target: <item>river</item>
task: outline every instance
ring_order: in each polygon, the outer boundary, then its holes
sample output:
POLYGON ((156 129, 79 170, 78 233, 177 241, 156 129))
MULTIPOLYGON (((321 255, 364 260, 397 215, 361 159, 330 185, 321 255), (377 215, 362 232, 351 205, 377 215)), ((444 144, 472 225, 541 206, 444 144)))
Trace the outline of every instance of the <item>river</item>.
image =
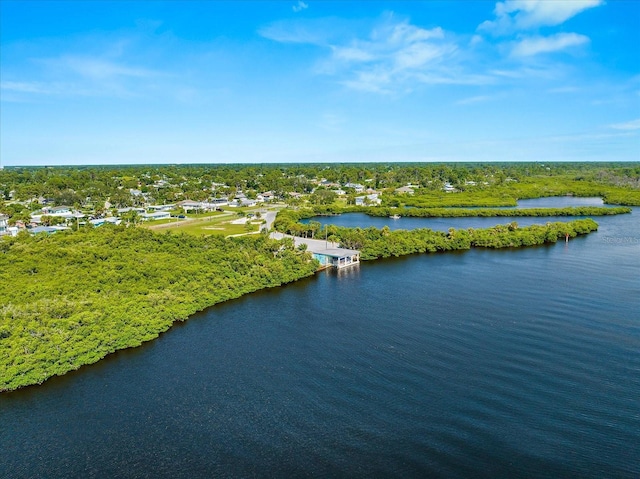
MULTIPOLYGON (((472 228, 476 229, 493 227, 498 224, 506 224, 514 222, 521 226, 529 226, 533 224, 545 224, 546 222, 567 221, 584 218, 576 216, 542 217, 503 216, 499 217, 473 217, 439 218, 402 217, 394 220, 386 217, 377 217, 369 216, 364 213, 348 213, 335 216, 320 216, 302 220, 302 224, 317 220, 321 225, 330 224, 345 227, 359 227, 363 228, 371 226, 378 228, 386 226, 393 230, 404 229, 409 230, 419 228, 428 228, 433 230, 446 232, 452 227, 458 229, 472 228)), ((603 199, 594 197, 578 197, 564 196, 519 200, 517 207, 502 207, 498 209, 533 208, 557 208, 587 206, 616 206, 614 205, 604 205, 603 199)))
POLYGON ((353 269, 323 272, 295 284, 246 296, 205 310, 140 348, 116 353, 101 362, 38 386, 0 395, 0 478, 173 477, 525 477, 638 478, 640 469, 640 207, 630 215, 598 217, 599 231, 569 242, 515 250, 484 250, 415 256, 364 263, 353 269))

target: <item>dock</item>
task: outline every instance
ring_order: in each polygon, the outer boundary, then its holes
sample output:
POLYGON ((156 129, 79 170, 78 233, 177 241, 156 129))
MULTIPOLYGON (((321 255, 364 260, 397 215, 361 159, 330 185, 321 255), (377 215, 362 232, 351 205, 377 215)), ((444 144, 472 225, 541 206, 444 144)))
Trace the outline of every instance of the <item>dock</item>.
POLYGON ((292 238, 296 247, 304 243, 307 247, 307 251, 311 252, 314 258, 320 262, 322 268, 333 267, 340 269, 351 266, 356 265, 360 263, 360 251, 342 248, 340 248, 338 243, 328 241, 287 235, 275 232, 271 234, 271 238, 275 239, 292 238))

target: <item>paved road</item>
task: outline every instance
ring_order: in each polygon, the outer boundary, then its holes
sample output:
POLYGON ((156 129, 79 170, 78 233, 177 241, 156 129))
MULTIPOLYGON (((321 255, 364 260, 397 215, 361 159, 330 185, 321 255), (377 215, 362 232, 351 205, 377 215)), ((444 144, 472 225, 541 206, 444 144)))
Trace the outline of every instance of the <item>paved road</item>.
POLYGON ((266 222, 262 227, 261 229, 264 230, 270 230, 272 226, 276 216, 277 212, 275 211, 269 211, 265 213, 263 217, 266 222))

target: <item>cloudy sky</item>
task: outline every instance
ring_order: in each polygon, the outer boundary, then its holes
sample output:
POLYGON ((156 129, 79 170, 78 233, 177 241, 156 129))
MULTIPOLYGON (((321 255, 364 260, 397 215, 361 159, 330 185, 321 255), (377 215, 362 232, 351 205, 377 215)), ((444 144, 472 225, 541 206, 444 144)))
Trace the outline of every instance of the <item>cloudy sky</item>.
POLYGON ((1 0, 0 5, 0 157, 3 165, 166 163, 224 163, 418 161, 640 161, 640 2, 612 0, 544 0, 389 2, 294 1, 79 2, 1 0))

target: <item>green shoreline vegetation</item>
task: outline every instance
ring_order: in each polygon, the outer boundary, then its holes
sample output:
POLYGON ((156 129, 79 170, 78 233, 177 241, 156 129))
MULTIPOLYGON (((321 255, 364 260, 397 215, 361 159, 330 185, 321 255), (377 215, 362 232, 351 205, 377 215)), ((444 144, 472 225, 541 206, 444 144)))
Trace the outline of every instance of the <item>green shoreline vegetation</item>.
POLYGON ((626 206, 610 207, 583 206, 577 207, 547 208, 466 208, 424 208, 408 207, 404 208, 394 207, 350 206, 328 205, 296 210, 297 219, 308 219, 315 216, 332 215, 347 213, 363 213, 369 216, 378 217, 385 217, 397 215, 407 217, 437 218, 476 217, 546 217, 569 216, 603 216, 623 214, 628 214, 632 212, 631 208, 626 206))
MULTIPOLYGON (((313 274, 319 265, 307 253, 293 247, 292 240, 274 241, 264 235, 235 239, 154 233, 141 228, 119 227, 88 229, 48 236, 32 237, 25 235, 0 243, 0 295, 4 300, 0 313, 0 392, 40 383, 55 375, 60 375, 98 361, 116 350, 137 346, 156 337, 174 323, 210 306, 260 289, 282 285, 313 274)), ((466 250, 473 247, 494 248, 528 246, 558 241, 566 235, 574 237, 597 229, 597 225, 591 218, 566 223, 558 222, 519 228, 513 223, 486 229, 450 230, 447 234, 426 229, 390 231, 386 228, 332 228, 332 238, 348 248, 361 249, 363 260, 428 252, 466 250)))
POLYGON ((10 167, 0 170, 0 233, 13 226, 20 231, 15 237, 0 236, 0 392, 35 384, 95 362, 120 349, 136 347, 207 307, 265 288, 283 285, 315 274, 319 265, 304 248, 295 248, 292 238, 277 241, 253 231, 258 225, 239 225, 236 229, 247 236, 226 239, 223 221, 245 214, 260 216, 266 206, 232 209, 199 220, 200 211, 171 231, 173 224, 150 226, 158 232, 139 226, 139 217, 131 208, 153 211, 160 205, 174 205, 176 221, 188 214, 180 205, 186 202, 242 201, 264 195, 280 201, 273 229, 298 236, 327 238, 347 248, 359 249, 363 260, 422 253, 466 250, 472 248, 512 248, 545 244, 595 231, 599 225, 590 218, 521 227, 515 222, 488 228, 438 232, 427 229, 399 230, 364 228, 322 227, 318 221, 299 222, 320 215, 360 212, 373 216, 449 217, 478 216, 595 216, 631 213, 628 207, 592 207, 505 209, 496 207, 515 206, 518 199, 565 195, 602 197, 607 204, 640 205, 640 164, 477 164, 215 165, 140 165, 132 166, 25 168, 10 167), (71 209, 83 218, 120 218, 122 225, 84 226, 76 219, 67 223, 71 230, 34 236, 25 228, 44 206, 71 209), (356 197, 375 189, 382 206, 354 206, 356 197))
POLYGON ((427 253, 460 250, 467 250, 471 248, 513 248, 554 243, 561 238, 574 237, 596 231, 598 227, 597 223, 590 218, 580 219, 567 222, 550 222, 523 227, 514 222, 489 228, 476 229, 472 228, 457 230, 451 227, 447 233, 424 228, 409 230, 391 230, 387 227, 349 228, 332 225, 321 226, 319 222, 300 223, 299 219, 308 218, 309 211, 298 211, 284 210, 279 213, 274 224, 275 229, 283 233, 297 236, 326 238, 330 241, 339 243, 341 247, 360 250, 362 260, 367 260, 420 253, 427 253))
POLYGON ((473 248, 487 248, 491 249, 523 247, 554 243, 567 237, 574 238, 597 230, 598 226, 596 222, 589 218, 567 222, 555 222, 542 225, 533 225, 521 228, 515 223, 480 229, 451 229, 446 233, 423 228, 412 230, 398 230, 392 231, 387 228, 343 228, 337 227, 332 231, 333 235, 340 243, 342 247, 361 250, 361 260, 369 260, 415 254, 467 250, 473 248))
POLYGON ((142 228, 108 226, 44 236, 24 235, 0 242, 0 392, 41 383, 51 376, 63 374, 99 360, 116 350, 137 346, 156 337, 177 321, 183 321, 193 314, 210 306, 261 289, 278 286, 312 275, 318 267, 308 254, 295 249, 292 242, 271 240, 265 234, 227 239, 218 236, 200 237, 184 234, 155 233, 142 228))

